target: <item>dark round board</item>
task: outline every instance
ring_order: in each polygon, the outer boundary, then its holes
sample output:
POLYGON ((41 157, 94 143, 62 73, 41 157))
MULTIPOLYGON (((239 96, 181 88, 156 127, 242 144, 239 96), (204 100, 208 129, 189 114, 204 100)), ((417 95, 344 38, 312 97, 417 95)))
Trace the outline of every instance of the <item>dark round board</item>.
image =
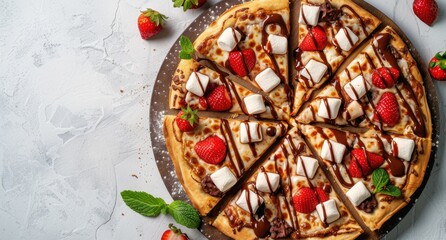
MULTIPOLYGON (((177 111, 168 109, 168 99, 169 89, 172 77, 180 60, 178 56, 180 48, 177 40, 171 48, 164 61, 156 79, 151 98, 150 107, 150 135, 155 159, 160 173, 166 187, 174 199, 180 199, 188 201, 188 198, 175 174, 175 170, 164 141, 162 127, 164 115, 176 115, 177 111)), ((440 140, 440 119, 439 102, 436 91, 425 64, 415 48, 407 37, 395 23, 381 12, 366 2, 361 0, 352 0, 357 4, 370 12, 382 21, 381 29, 386 26, 390 26, 396 30, 408 46, 411 53, 417 62, 420 71, 423 78, 432 117, 433 130, 432 137, 432 143, 438 143, 440 140)), ((242 0, 224 0, 204 11, 181 35, 189 37, 193 42, 198 35, 206 29, 210 23, 216 19, 221 13, 235 5, 242 3, 242 0)), ((423 183, 413 195, 410 203, 391 218, 377 233, 378 238, 382 238, 398 224, 411 209, 422 192, 429 178, 435 160, 438 144, 433 144, 431 155, 423 183)), ((230 239, 208 224, 210 222, 223 204, 219 204, 209 217, 204 217, 200 230, 208 239, 230 239)), ((290 6, 291 12, 291 21, 296 23, 298 18, 297 14, 300 7, 300 1, 292 1, 290 6)), ((291 33, 297 34, 297 24, 292 25, 291 33)), ((295 46, 297 43, 290 41, 290 46, 295 46)), ((291 60, 290 64, 294 64, 291 60)))

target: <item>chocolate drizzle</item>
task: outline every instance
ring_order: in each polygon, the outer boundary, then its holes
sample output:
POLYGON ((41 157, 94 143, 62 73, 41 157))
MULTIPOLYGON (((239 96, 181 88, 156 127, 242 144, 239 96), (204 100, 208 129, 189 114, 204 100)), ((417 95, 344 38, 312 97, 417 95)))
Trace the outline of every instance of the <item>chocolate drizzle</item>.
POLYGON ((228 120, 224 119, 221 119, 220 130, 221 133, 225 139, 225 142, 231 145, 232 148, 236 159, 234 160, 231 153, 229 151, 228 155, 231 162, 234 167, 236 175, 237 179, 238 178, 243 174, 245 170, 244 167, 245 167, 243 161, 237 148, 237 146, 235 142, 233 137, 231 128, 230 128, 228 120))

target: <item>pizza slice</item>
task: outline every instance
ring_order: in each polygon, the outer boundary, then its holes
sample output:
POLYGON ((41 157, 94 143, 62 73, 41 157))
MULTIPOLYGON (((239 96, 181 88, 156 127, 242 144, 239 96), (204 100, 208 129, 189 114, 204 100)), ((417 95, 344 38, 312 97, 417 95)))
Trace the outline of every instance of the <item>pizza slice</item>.
POLYGON ((320 239, 324 238, 337 239, 354 239, 362 233, 361 228, 335 193, 330 183, 301 136, 296 126, 288 132, 281 142, 276 151, 272 153, 262 166, 250 177, 241 189, 219 214, 212 225, 230 237, 236 239, 257 239, 261 238, 276 239, 282 238, 293 239, 320 239))
POLYGON ((177 116, 165 116, 163 128, 167 148, 173 161, 178 178, 194 206, 202 215, 206 215, 218 202, 223 196, 237 181, 243 174, 275 141, 279 137, 285 133, 288 124, 281 122, 270 122, 243 120, 208 118, 200 118, 197 123, 193 124, 194 128, 183 132, 181 115, 177 116))
POLYGON ((303 0, 300 7, 299 24, 298 47, 295 51, 297 76, 293 81, 295 91, 292 116, 296 114, 302 104, 310 97, 312 92, 317 89, 328 79, 334 74, 345 58, 351 54, 357 46, 371 34, 381 22, 379 19, 357 5, 353 1, 345 0, 303 0))
POLYGON ((403 135, 386 134, 372 130, 362 133, 356 133, 307 125, 299 125, 300 129, 311 145, 328 167, 336 182, 341 188, 358 212, 367 226, 372 230, 377 230, 394 214, 409 203, 411 196, 422 183, 429 159, 431 148, 431 143, 429 139, 420 138, 413 134, 403 135))
POLYGON ((299 123, 324 122, 339 125, 348 125, 364 127, 375 126, 382 130, 400 134, 412 132, 421 137, 431 136, 432 126, 426 123, 431 121, 422 79, 416 63, 409 52, 407 47, 402 40, 392 28, 388 27, 374 36, 364 49, 353 59, 351 63, 317 94, 313 98, 299 114, 296 119, 299 123))
POLYGON ((253 85, 267 96, 267 100, 289 115, 292 101, 292 92, 289 86, 288 79, 288 40, 290 25, 288 0, 257 0, 240 4, 228 10, 217 18, 194 42, 194 47, 198 55, 210 60, 234 75, 247 84, 253 85))
POLYGON ((181 109, 189 106, 193 109, 197 109, 201 111, 209 110, 212 111, 226 112, 249 115, 249 113, 256 115, 263 118, 274 119, 285 119, 289 116, 282 109, 275 106, 266 98, 260 94, 254 92, 227 78, 227 74, 217 69, 213 70, 205 66, 194 60, 181 60, 173 77, 170 88, 169 97, 169 108, 174 109, 181 109))

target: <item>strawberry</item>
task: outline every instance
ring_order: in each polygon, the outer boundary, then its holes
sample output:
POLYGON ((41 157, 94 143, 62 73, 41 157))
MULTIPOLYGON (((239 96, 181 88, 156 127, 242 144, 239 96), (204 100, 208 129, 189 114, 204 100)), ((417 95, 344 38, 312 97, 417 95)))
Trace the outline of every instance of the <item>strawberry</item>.
POLYGON ((216 165, 223 161, 225 159, 227 150, 225 142, 219 137, 217 136, 211 136, 197 143, 194 147, 194 149, 198 156, 204 161, 210 164, 212 164, 216 165))
POLYGON ((199 119, 197 114, 197 110, 192 110, 189 105, 188 107, 184 109, 178 113, 176 118, 175 121, 180 130, 180 131, 185 132, 193 131, 198 125, 199 119))
POLYGON ((438 16, 438 5, 436 1, 437 0, 414 0, 413 5, 413 10, 416 16, 425 23, 430 26, 434 23, 438 16))
POLYGON ((385 161, 383 157, 377 154, 366 151, 364 149, 356 148, 351 151, 351 160, 349 168, 349 172, 352 177, 359 178, 367 176, 372 173, 373 170, 379 168, 384 162, 385 161), (367 153, 367 158, 366 156, 367 153))
POLYGON ((372 76, 372 83, 377 87, 381 89, 389 88, 393 86, 399 78, 399 74, 400 74, 398 69, 394 68, 381 67, 373 71, 372 76))
POLYGON ((146 40, 149 39, 162 31, 164 24, 165 21, 168 17, 152 9, 148 8, 146 11, 142 11, 138 18, 138 26, 140 33, 141 37, 146 40))
POLYGON ((186 234, 182 233, 182 231, 171 224, 169 224, 169 228, 171 229, 165 231, 162 236, 161 239, 162 240, 187 240, 189 239, 186 234))
POLYGON ((210 110, 215 111, 224 111, 228 110, 232 107, 232 103, 230 94, 224 85, 220 85, 209 93, 206 98, 206 100, 210 110))
POLYGON ((183 11, 187 11, 189 9, 195 9, 199 8, 204 5, 207 1, 208 0, 172 0, 173 4, 174 2, 174 7, 178 7, 176 8, 182 7, 183 9, 183 11))
POLYGON ((323 50, 327 44, 327 38, 326 34, 324 30, 321 26, 315 26, 310 30, 302 41, 299 46, 300 49, 304 51, 312 51, 323 50))
POLYGON ((316 195, 316 192, 310 188, 306 187, 300 188, 296 195, 293 196, 293 201, 294 207, 297 212, 304 213, 308 214, 312 212, 316 209, 317 204, 319 204, 319 202, 316 195))
POLYGON ((375 121, 381 121, 391 127, 392 127, 399 121, 400 117, 400 112, 397 100, 394 94, 390 92, 385 92, 381 97, 376 106, 374 118, 375 121))
POLYGON ((244 49, 246 50, 238 51, 234 51, 230 52, 229 57, 229 63, 230 67, 235 73, 241 77, 247 76, 249 73, 254 67, 257 59, 256 58, 255 52, 251 49, 244 49))
POLYGON ((442 81, 446 81, 446 53, 445 51, 442 55, 441 52, 438 52, 435 57, 432 58, 429 64, 429 71, 432 77, 437 80, 442 81))
POLYGON ((323 203, 324 202, 329 200, 329 198, 327 194, 322 188, 318 187, 316 187, 315 191, 317 195, 319 202, 323 203))
POLYGON ((205 97, 199 97, 199 104, 202 108, 203 109, 207 109, 208 107, 207 101, 205 97))

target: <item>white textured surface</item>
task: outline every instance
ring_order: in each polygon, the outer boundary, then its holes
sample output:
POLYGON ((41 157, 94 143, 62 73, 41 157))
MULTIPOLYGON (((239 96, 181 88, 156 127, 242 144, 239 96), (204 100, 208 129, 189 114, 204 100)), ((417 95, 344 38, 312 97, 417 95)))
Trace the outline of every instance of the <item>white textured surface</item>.
MULTIPOLYGON (((31 1, 17 0, 5 0, 1 2, 0 15, 0 239, 159 239, 162 233, 173 220, 169 217, 147 218, 134 213, 124 205, 118 193, 124 189, 143 190, 171 201, 170 197, 162 182, 154 161, 148 131, 148 103, 156 75, 164 57, 181 32, 204 10, 184 12, 179 9, 173 9, 169 0, 159 1, 130 0, 72 1, 42 0, 31 1), (145 41, 140 39, 136 24, 139 9, 144 6, 152 7, 169 16, 166 30, 153 40, 145 41)), ((423 239, 426 235, 432 239, 446 239, 446 189, 443 184, 446 180, 446 168, 442 162, 445 158, 444 150, 440 147, 437 165, 433 170, 428 184, 416 205, 397 228, 388 235, 387 239, 423 239)), ((429 28, 415 18, 411 9, 411 0, 370 0, 370 2, 394 20, 410 38, 426 62, 435 52, 446 49, 446 1, 438 1, 443 14, 433 28, 429 28)), ((446 83, 436 83, 443 103, 441 107, 444 116, 446 92, 446 83)), ((186 230, 193 239, 203 238, 197 230, 186 230)), ((207 7, 219 0, 210 0, 207 7)))

